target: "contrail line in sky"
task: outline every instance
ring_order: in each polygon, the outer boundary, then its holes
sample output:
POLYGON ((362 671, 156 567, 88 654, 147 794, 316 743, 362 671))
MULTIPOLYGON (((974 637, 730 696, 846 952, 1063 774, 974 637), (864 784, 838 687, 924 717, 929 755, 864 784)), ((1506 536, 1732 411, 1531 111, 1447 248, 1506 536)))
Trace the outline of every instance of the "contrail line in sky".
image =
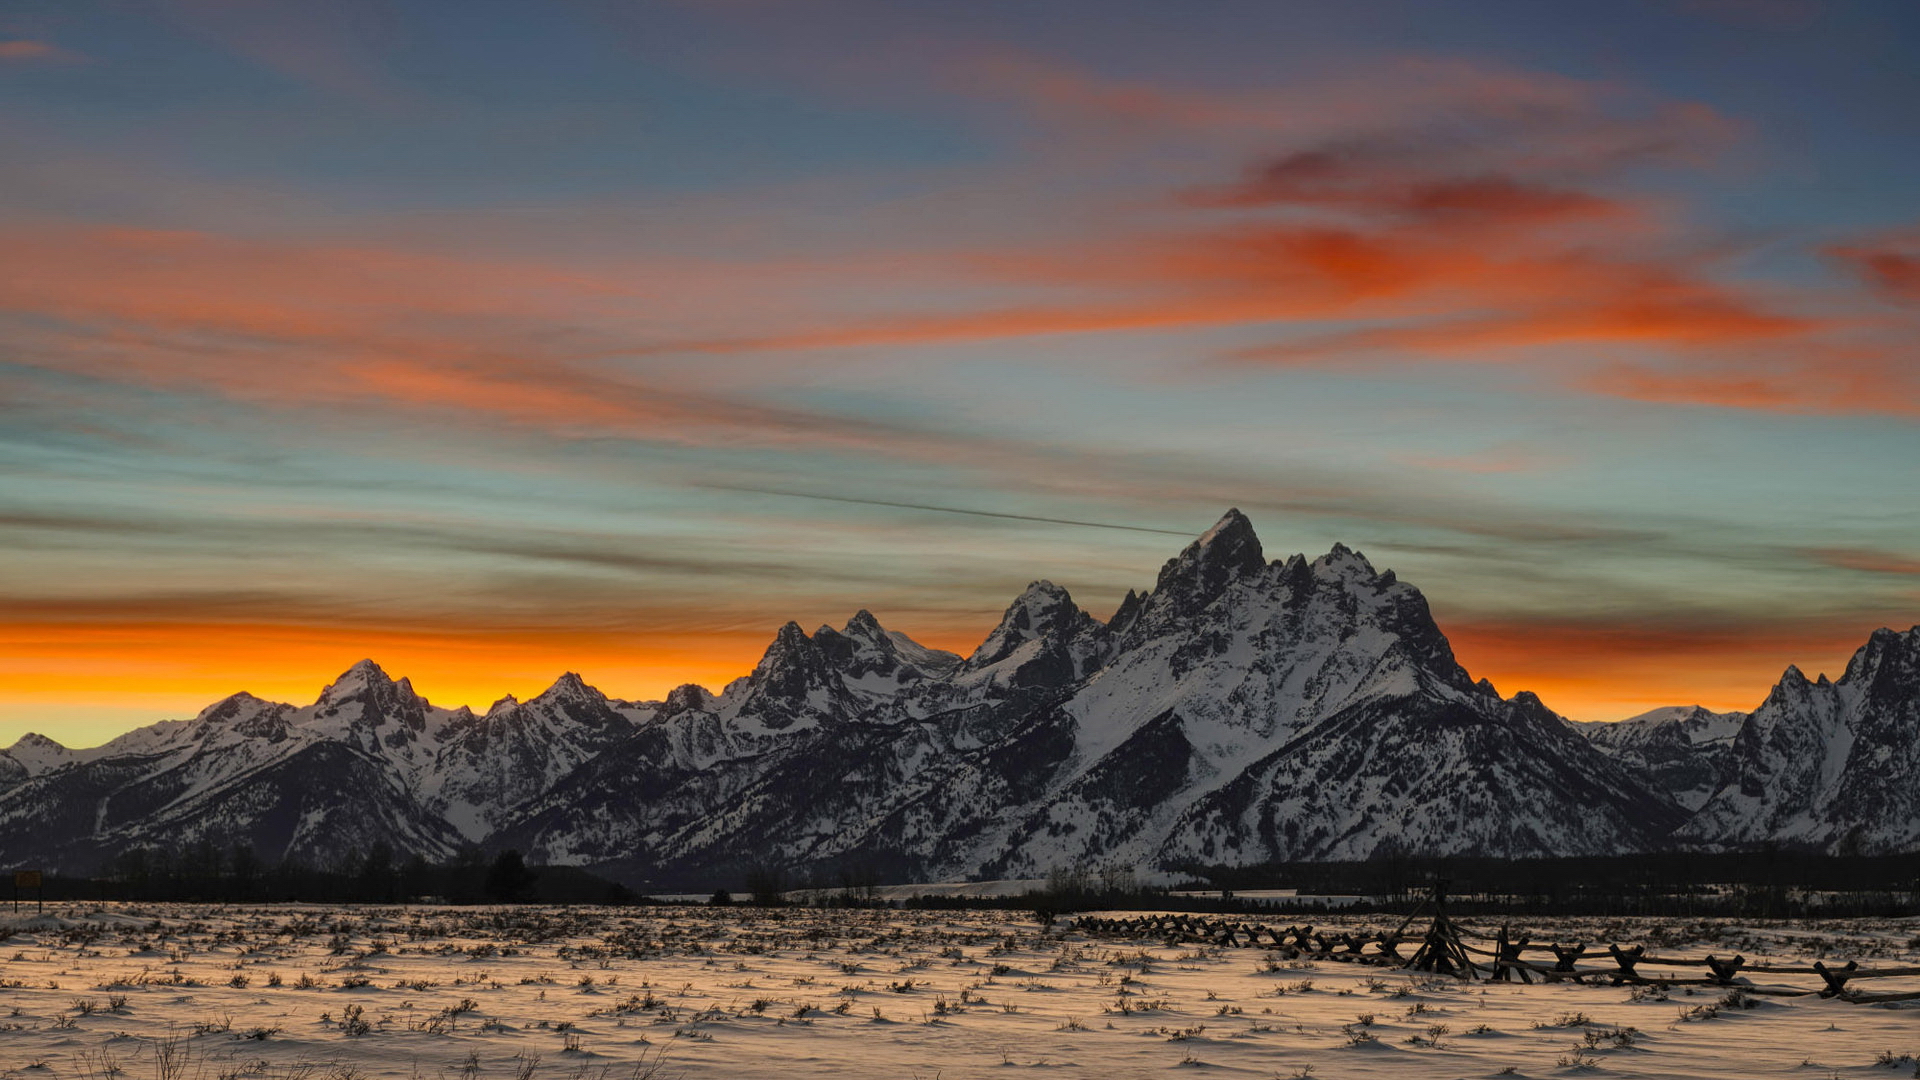
POLYGON ((850 504, 886 507, 1018 521, 1097 528, 1185 537, 1192 537, 1193 533, 1186 531, 1113 523, 989 511, 906 502, 718 484, 701 484, 696 486, 712 489, 850 504))

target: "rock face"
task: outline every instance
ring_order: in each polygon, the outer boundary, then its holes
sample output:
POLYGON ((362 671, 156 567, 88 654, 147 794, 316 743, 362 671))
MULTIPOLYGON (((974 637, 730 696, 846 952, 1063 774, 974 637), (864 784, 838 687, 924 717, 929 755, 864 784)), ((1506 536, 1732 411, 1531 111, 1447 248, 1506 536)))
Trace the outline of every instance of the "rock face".
POLYGON ((235 695, 189 721, 159 724, 80 752, 31 736, 0 757, 0 855, 83 871, 126 847, 209 839, 250 844, 262 858, 335 859, 383 839, 397 849, 440 858, 467 844, 520 848, 538 861, 590 864, 642 887, 697 887, 759 867, 875 879, 1034 875, 1073 864, 1179 867, 1419 853, 1518 856, 1618 853, 1685 843, 1737 845, 1775 836, 1820 845, 1913 846, 1914 682, 1913 635, 1878 634, 1838 684, 1784 684, 1754 716, 1660 713, 1616 725, 1571 726, 1526 692, 1506 699, 1462 670, 1418 591, 1349 549, 1268 561, 1250 522, 1235 510, 1165 564, 1151 590, 1131 594, 1104 623, 1049 581, 1029 585, 969 657, 923 647, 861 610, 841 628, 782 626, 754 671, 716 693, 685 685, 657 704, 610 700, 570 674, 527 703, 505 698, 484 714, 436 708, 368 661, 357 664, 305 708, 235 695), (1897 796, 1906 808, 1895 825, 1862 825, 1897 796), (1864 788, 1857 776, 1877 770, 1888 782, 1864 788))
POLYGON ((1606 754, 1651 778, 1657 786, 1687 811, 1696 811, 1733 777, 1735 739, 1750 714, 1737 712, 1717 713, 1696 705, 1660 708, 1619 722, 1580 724, 1578 729, 1606 754))
POLYGON ((1681 839, 1718 847, 1778 846, 1868 854, 1911 851, 1920 846, 1920 628, 1905 631, 1877 630, 1853 656, 1840 679, 1809 681, 1797 668, 1789 667, 1763 703, 1747 719, 1731 743, 1731 776, 1678 832, 1681 839))

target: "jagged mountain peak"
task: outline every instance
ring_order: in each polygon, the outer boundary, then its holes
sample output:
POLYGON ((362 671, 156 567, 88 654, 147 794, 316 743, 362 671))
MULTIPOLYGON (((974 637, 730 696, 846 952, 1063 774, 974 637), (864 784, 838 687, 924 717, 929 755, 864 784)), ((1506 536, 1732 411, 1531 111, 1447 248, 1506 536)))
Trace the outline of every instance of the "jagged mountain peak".
POLYGON ((811 636, 814 644, 830 652, 860 651, 890 654, 894 651, 892 636, 867 609, 862 608, 846 620, 842 627, 837 628, 829 624, 822 624, 811 636))
POLYGON ((1039 580, 1029 584, 1004 612, 999 627, 1020 632, 1025 637, 1044 635, 1060 623, 1063 618, 1070 619, 1074 616, 1083 614, 1075 604, 1068 590, 1048 580, 1039 580))
POLYGON ((1036 606, 1057 606, 1072 603, 1069 591, 1049 580, 1041 579, 1030 582, 1015 601, 1015 605, 1030 607, 1036 606))
POLYGON ((467 843, 514 847, 554 862, 602 863, 638 878, 667 873, 699 884, 753 860, 791 867, 872 864, 891 874, 1021 876, 1091 858, 1149 865, 1235 865, 1286 858, 1363 858, 1377 852, 1613 854, 1666 844, 1685 809, 1701 823, 1679 839, 1734 846, 1775 841, 1888 850, 1920 846, 1920 800, 1910 792, 1920 756, 1920 630, 1875 632, 1838 682, 1811 683, 1791 668, 1767 705, 1725 737, 1738 715, 1674 709, 1654 736, 1610 745, 1592 725, 1569 725, 1525 690, 1508 699, 1462 672, 1419 591, 1346 546, 1269 563, 1248 518, 1234 509, 1162 567, 1155 590, 1129 593, 1104 624, 1050 580, 1029 583, 969 659, 918 645, 860 608, 840 627, 780 626, 754 670, 717 695, 688 683, 657 705, 610 701, 571 671, 527 703, 505 696, 482 719, 431 707, 369 659, 354 665, 304 709, 237 694, 193 720, 153 726, 106 747, 71 752, 26 736, 0 764, 0 854, 87 861, 133 843, 176 842, 253 828, 279 851, 326 855, 372 834, 308 830, 311 814, 375 816, 397 845, 440 857, 467 843))
POLYGON ((563 702, 606 702, 605 695, 584 681, 579 674, 569 671, 560 675, 551 686, 532 701, 563 702))
POLYGON ((316 704, 336 703, 359 698, 370 692, 377 692, 404 687, 411 696, 411 683, 405 680, 394 681, 381 666, 371 659, 363 659, 354 663, 323 689, 316 704))
POLYGON ((379 665, 368 659, 355 664, 324 689, 311 708, 289 714, 299 726, 319 731, 315 724, 327 727, 346 725, 339 730, 358 730, 360 739, 374 739, 373 731, 391 721, 420 733, 438 717, 449 715, 445 710, 439 710, 416 692, 409 678, 392 679, 379 665))
POLYGON ((849 637, 858 638, 877 642, 886 639, 888 632, 871 612, 865 608, 861 608, 847 620, 841 632, 849 637))
POLYGON ((1903 672, 1920 671, 1920 624, 1905 631, 1898 631, 1885 627, 1874 630, 1866 643, 1853 654, 1840 681, 1849 683, 1871 678, 1890 668, 1903 672))
POLYGON ((704 711, 714 705, 715 695, 700 684, 687 683, 676 687, 668 693, 661 708, 662 714, 673 714, 704 711))
POLYGON ((753 716, 764 730, 785 730, 803 717, 821 718, 833 711, 837 697, 844 689, 832 663, 832 655, 840 652, 846 640, 827 627, 816 639, 805 632, 797 622, 790 621, 782 626, 749 677, 730 683, 722 696, 738 702, 737 717, 753 716))
POLYGON ((1776 844, 1822 848, 1841 853, 1869 853, 1914 850, 1920 846, 1920 800, 1911 779, 1920 773, 1920 632, 1876 630, 1852 656, 1841 679, 1809 682, 1797 666, 1791 666, 1734 738, 1727 780, 1681 831, 1681 838, 1734 847, 1776 844))
POLYGON ((1238 543, 1246 539, 1257 545, 1258 541, 1249 518, 1237 508, 1229 508, 1214 524, 1196 539, 1193 546, 1211 547, 1221 543, 1238 543))
POLYGON ((773 640, 763 654, 750 678, 762 680, 794 671, 818 666, 819 653, 812 638, 797 622, 788 621, 777 631, 773 640))
POLYGON ((1223 517, 1161 568, 1154 591, 1160 595, 1181 595, 1204 601, 1216 595, 1232 582, 1259 572, 1266 566, 1264 552, 1250 520, 1237 509, 1230 509, 1223 517))
POLYGON ((1324 579, 1355 581, 1369 581, 1386 576, 1378 573, 1365 555, 1336 541, 1327 553, 1314 560, 1310 565, 1315 576, 1324 579))
POLYGON ((887 629, 864 607, 851 616, 840 630, 825 624, 813 634, 813 643, 826 664, 864 692, 881 692, 888 688, 946 673, 962 661, 956 655, 921 645, 903 633, 887 629))
POLYGON ((959 668, 975 680, 984 672, 988 681, 1010 685, 1059 688, 1085 675, 1104 653, 1109 636, 1106 626, 1077 606, 1066 589, 1048 580, 1033 581, 1007 608, 995 628, 959 668))
POLYGON ((1048 580, 1039 580, 1030 583, 1005 610, 998 624, 968 660, 975 665, 994 662, 1027 641, 1054 637, 1071 632, 1090 619, 1074 602, 1066 589, 1048 580))

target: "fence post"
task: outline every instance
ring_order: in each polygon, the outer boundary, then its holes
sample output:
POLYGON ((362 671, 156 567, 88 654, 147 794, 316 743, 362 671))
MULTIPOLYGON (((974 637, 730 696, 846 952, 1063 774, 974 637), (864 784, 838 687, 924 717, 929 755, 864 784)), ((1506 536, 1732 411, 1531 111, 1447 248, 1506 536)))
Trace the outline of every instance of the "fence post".
POLYGON ((1437 881, 1433 886, 1429 901, 1434 911, 1433 920, 1422 944, 1408 963, 1407 967, 1468 979, 1475 979, 1475 968, 1459 940, 1458 930, 1445 914, 1444 905, 1446 881, 1437 881))

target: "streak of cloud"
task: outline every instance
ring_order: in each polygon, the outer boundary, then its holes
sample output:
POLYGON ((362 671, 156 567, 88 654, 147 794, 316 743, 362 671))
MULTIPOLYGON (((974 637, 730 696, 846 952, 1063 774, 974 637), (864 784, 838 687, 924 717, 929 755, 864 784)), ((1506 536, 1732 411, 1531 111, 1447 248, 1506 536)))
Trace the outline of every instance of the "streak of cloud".
POLYGON ((715 489, 781 497, 959 515, 984 518, 1186 537, 1192 534, 1188 531, 1135 525, 963 508, 938 505, 795 491, 724 485, 701 485, 715 489))
POLYGON ((12 61, 46 59, 63 55, 62 52, 47 42, 29 39, 0 40, 0 61, 12 61))

